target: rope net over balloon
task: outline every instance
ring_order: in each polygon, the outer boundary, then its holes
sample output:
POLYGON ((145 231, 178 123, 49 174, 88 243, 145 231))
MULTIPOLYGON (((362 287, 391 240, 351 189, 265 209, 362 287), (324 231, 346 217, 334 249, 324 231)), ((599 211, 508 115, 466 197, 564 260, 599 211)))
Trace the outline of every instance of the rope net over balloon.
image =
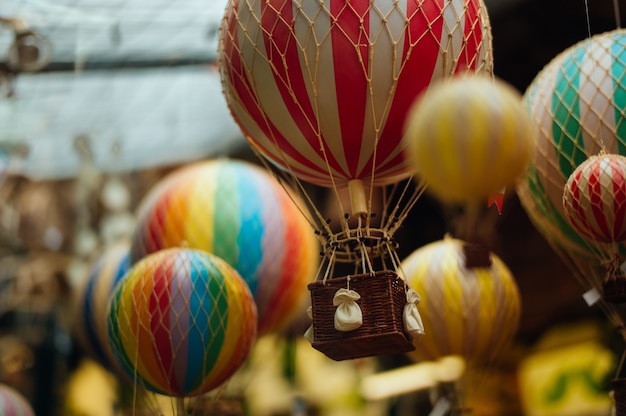
POLYGON ((184 406, 183 398, 193 398, 218 388, 236 372, 246 359, 256 338, 256 308, 251 294, 245 282, 233 268, 216 256, 197 250, 173 248, 160 251, 146 257, 133 266, 112 295, 108 316, 108 331, 112 349, 119 363, 136 389, 140 387, 156 393, 178 398, 177 406, 184 406))
POLYGON ((477 0, 392 2, 386 1, 314 1, 276 0, 260 1, 246 0, 229 3, 223 20, 218 54, 223 88, 231 113, 259 158, 285 183, 302 195, 314 212, 310 219, 323 245, 323 262, 318 278, 333 277, 335 264, 354 265, 354 272, 370 273, 378 269, 396 269, 399 263, 394 234, 422 194, 425 183, 411 180, 412 169, 404 156, 405 146, 402 141, 405 118, 410 104, 432 83, 466 71, 492 73, 491 35, 488 18, 482 2, 477 0), (315 198, 316 186, 328 187, 336 217, 331 219, 315 198))

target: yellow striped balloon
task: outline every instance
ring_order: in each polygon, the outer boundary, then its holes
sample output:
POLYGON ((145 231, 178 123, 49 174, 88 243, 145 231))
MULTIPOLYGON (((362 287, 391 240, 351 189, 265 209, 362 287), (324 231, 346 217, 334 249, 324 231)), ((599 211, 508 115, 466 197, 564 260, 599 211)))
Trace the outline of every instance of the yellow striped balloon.
POLYGON ((501 80, 479 75, 470 76, 465 75, 434 85, 413 104, 406 121, 406 135, 408 155, 418 175, 428 182, 428 189, 442 201, 462 203, 479 201, 497 193, 503 188, 515 185, 528 168, 536 143, 535 135, 532 129, 529 116, 523 104, 521 94, 508 84, 501 80))
POLYGON ((519 325, 521 306, 520 294, 512 274, 505 264, 495 254, 490 253, 491 267, 473 268, 465 268, 464 241, 447 237, 441 240, 428 244, 418 249, 403 261, 402 266, 408 285, 422 295, 422 300, 418 306, 426 332, 414 351, 409 353, 415 360, 434 360, 447 355, 459 355, 465 358, 468 363, 483 364, 493 362, 511 343, 519 325))

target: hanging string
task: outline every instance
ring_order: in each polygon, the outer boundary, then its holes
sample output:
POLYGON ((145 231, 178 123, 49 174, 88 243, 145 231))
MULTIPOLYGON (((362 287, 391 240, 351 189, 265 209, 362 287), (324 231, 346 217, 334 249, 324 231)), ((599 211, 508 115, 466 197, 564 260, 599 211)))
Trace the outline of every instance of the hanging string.
POLYGON ((619 1, 617 0, 613 0, 614 12, 615 16, 616 28, 619 29, 621 28, 621 18, 619 5, 619 1))
POLYGON ((589 11, 588 0, 586 0, 584 1, 585 7, 586 21, 587 27, 587 32, 588 38, 591 38, 592 34, 591 36, 590 16, 589 11))

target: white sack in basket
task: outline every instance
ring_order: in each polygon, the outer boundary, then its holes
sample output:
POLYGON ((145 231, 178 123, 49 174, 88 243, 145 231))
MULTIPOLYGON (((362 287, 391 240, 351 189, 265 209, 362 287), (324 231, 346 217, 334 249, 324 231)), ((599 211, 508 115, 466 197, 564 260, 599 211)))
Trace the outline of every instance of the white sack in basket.
MULTIPOLYGON (((311 325, 305 332, 303 337, 311 343, 313 343, 314 339, 313 325, 311 325)), ((312 319, 312 306, 307 307, 307 314, 310 319, 312 319)))
POLYGON ((337 307, 334 317, 334 326, 337 331, 351 331, 359 328, 362 324, 362 312, 356 301, 361 298, 357 292, 349 289, 342 288, 336 292, 333 298, 333 305, 337 307))
POLYGON ((411 336, 413 341, 415 342, 419 341, 424 334, 424 330, 422 320, 418 310, 417 305, 421 300, 420 296, 414 289, 408 289, 406 293, 407 302, 405 305, 403 315, 403 320, 405 329, 411 336))

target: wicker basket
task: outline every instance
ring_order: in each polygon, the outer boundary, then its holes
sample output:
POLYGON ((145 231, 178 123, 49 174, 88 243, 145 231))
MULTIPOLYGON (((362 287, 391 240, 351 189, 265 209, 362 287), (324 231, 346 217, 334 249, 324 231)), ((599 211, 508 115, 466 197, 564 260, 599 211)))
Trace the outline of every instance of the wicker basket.
POLYGON ((312 346, 334 360, 342 360, 373 356, 404 353, 414 349, 410 336, 404 331, 403 312, 406 301, 406 290, 404 281, 393 271, 381 271, 373 274, 363 274, 330 279, 311 283, 308 287, 311 293, 312 319, 314 338, 312 346), (358 329, 345 332, 336 330, 334 326, 335 307, 333 305, 333 297, 338 289, 348 287, 349 282, 349 288, 359 293, 361 297, 357 302, 361 309, 363 317, 363 323, 358 329))
POLYGON ((626 303, 626 277, 620 273, 608 276, 603 282, 603 293, 604 291, 603 299, 608 302, 615 303, 626 303))

